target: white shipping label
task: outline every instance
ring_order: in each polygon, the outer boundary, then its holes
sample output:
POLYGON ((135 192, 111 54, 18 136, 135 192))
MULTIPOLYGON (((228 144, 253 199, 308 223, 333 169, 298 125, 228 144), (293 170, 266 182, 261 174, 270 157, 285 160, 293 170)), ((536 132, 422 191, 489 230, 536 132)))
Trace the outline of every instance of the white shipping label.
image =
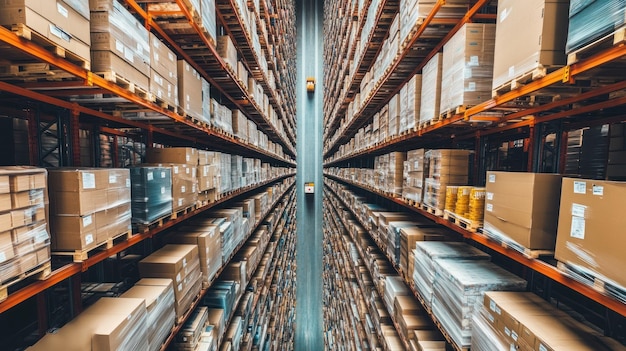
POLYGON ((37 232, 35 236, 35 243, 38 244, 43 242, 49 239, 50 238, 47 231, 45 230, 41 230, 37 232))
POLYGON ((593 185, 592 189, 593 195, 599 196, 603 196, 603 192, 604 188, 603 186, 595 185, 593 185))
POLYGON ((495 317, 493 315, 489 314, 487 314, 487 317, 491 323, 494 323, 495 321, 495 317))
POLYGON ((495 313, 496 307, 496 303, 492 300, 490 300, 489 306, 490 310, 494 311, 495 313))
POLYGON ((114 175, 109 175, 109 184, 113 184, 117 183, 117 177, 114 175))
POLYGON ((577 194, 585 194, 586 192, 586 182, 579 181, 575 181, 574 184, 574 193, 577 194))
POLYGON ((0 263, 4 262, 5 260, 6 262, 6 255, 4 251, 0 252, 0 263))
POLYGON ((63 6, 59 3, 57 1, 57 10, 63 17, 68 18, 69 18, 69 11, 63 6))
POLYGON ((179 292, 182 291, 183 287, 183 284, 181 283, 177 285, 178 290, 179 292))
POLYGON ((183 202, 183 200, 184 199, 180 198, 178 200, 178 206, 182 206, 183 202))
POLYGON ((160 61, 159 60, 159 55, 158 53, 153 51, 153 57, 156 62, 160 61))
POLYGON ((517 351, 517 346, 516 348, 515 343, 511 343, 509 349, 509 351, 517 351))
POLYGON ((94 242, 93 234, 89 234, 85 236, 85 244, 88 245, 89 245, 94 242))
POLYGON ((418 169, 419 167, 419 161, 415 161, 414 164, 414 169, 418 169))
POLYGON ((548 351, 548 349, 544 345, 540 343, 539 346, 539 351, 548 351))
POLYGON ((508 70, 508 78, 513 78, 515 75, 515 66, 510 66, 508 70))
POLYGON ((131 186, 131 182, 130 178, 127 178, 125 184, 126 182, 126 186, 127 188, 131 186))
POLYGON ((507 327, 505 327, 504 330, 505 334, 510 337, 511 336, 511 332, 509 328, 507 327))
POLYGON ((494 196, 494 193, 488 192, 486 194, 486 199, 489 200, 493 200, 494 196))
POLYGON ((161 179, 167 178, 166 177, 166 172, 163 171, 159 174, 161 174, 161 179))
POLYGON ((570 233, 570 237, 583 240, 585 236, 585 219, 581 217, 573 216, 572 215, 572 220, 570 233))
POLYGON ((134 63, 134 54, 133 50, 129 48, 125 48, 124 51, 124 58, 128 61, 132 63, 134 63))
POLYGON ((574 203, 573 205, 572 203, 572 216, 575 216, 585 218, 586 206, 574 203))
POLYGON ((190 155, 186 154, 186 161, 189 162, 190 160, 190 155))
POLYGON ((476 83, 474 82, 469 82, 468 86, 467 91, 476 91, 476 83))
POLYGON ((518 339, 518 336, 516 332, 514 331, 512 331, 511 334, 511 338, 515 341, 519 340, 518 339))
POLYGON ((179 283, 181 282, 182 278, 181 274, 179 272, 176 276, 176 282, 179 283))
POLYGON ((165 187, 161 187, 161 194, 165 194, 165 187))
POLYGON ((179 169, 178 166, 174 166, 173 168, 174 174, 178 174, 179 173, 179 169))
POLYGON ((70 42, 71 38, 71 36, 60 28, 52 24, 51 23, 49 27, 50 29, 50 33, 63 40, 67 42, 70 42))
POLYGON ((472 66, 478 66, 479 64, 479 57, 475 55, 474 55, 470 57, 469 65, 470 64, 472 66))
POLYGON ((490 212, 494 211, 493 210, 493 204, 486 204, 486 210, 490 212))
POLYGON ((490 174, 489 177, 489 182, 491 183, 495 183, 496 179, 496 175, 494 174, 490 174))
POLYGON ((187 262, 186 258, 183 258, 183 267, 186 267, 187 266, 187 262))
POLYGON ((115 43, 115 47, 118 52, 123 53, 124 53, 124 45, 121 41, 116 39, 115 43))
POLYGON ((92 224, 93 223, 92 216, 90 215, 83 217, 82 221, 83 223, 83 227, 86 227, 92 224))
POLYGON ((84 172, 83 171, 82 176, 83 189, 95 189, 96 187, 95 174, 93 173, 88 172, 84 172))
POLYGON ((181 186, 181 193, 185 193, 186 191, 186 187, 185 186, 181 186))

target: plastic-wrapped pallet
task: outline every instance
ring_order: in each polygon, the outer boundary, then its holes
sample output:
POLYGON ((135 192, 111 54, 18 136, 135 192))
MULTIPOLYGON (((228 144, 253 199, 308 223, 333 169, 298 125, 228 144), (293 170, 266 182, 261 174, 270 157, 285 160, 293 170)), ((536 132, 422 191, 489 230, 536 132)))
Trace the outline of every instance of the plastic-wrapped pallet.
MULTIPOLYGON (((514 0, 498 0, 498 17, 494 58, 493 83, 494 90, 502 86, 507 87, 508 83, 527 74, 532 77, 540 77, 546 72, 540 72, 546 68, 563 65, 566 63, 565 51, 567 24, 567 8, 569 1, 565 0, 548 1, 544 0, 533 0, 522 3, 514 0)), ((606 19, 608 12, 604 12, 600 17, 606 19)), ((606 3, 605 0, 593 3, 606 3)), ((586 25, 590 19, 585 19, 586 25)))
POLYGON ((176 285, 175 294, 175 308, 177 321, 189 310, 193 301, 200 291, 202 286, 201 281, 201 271, 197 245, 175 245, 169 244, 156 251, 139 262, 139 270, 141 278, 161 278, 172 279, 176 285))
POLYGON ((43 265, 50 261, 50 238, 48 226, 49 217, 47 208, 49 204, 47 174, 45 169, 23 166, 9 166, 0 168, 0 284, 5 282, 21 275, 27 275, 35 268, 41 269, 43 265))
POLYGON ((461 107, 458 112, 463 112, 466 106, 474 106, 491 98, 495 37, 496 24, 467 23, 445 44, 443 50, 440 112, 445 113, 450 112, 455 115, 457 108, 461 107))
POLYGON ((173 285, 171 279, 167 285, 148 285, 152 283, 141 280, 119 297, 124 298, 141 298, 145 300, 146 304, 147 314, 146 323, 147 331, 148 351, 155 351, 160 350, 163 343, 168 337, 175 322, 175 311, 174 307, 175 299, 173 285))
POLYGON ((435 260, 442 259, 459 259, 490 260, 490 255, 487 254, 467 244, 459 242, 423 241, 417 243, 414 251, 414 257, 415 261, 412 275, 415 286, 422 297, 426 306, 431 306, 433 294, 433 287, 436 276, 436 269, 435 260))
POLYGON ((207 35, 208 34, 211 39, 216 40, 216 17, 215 0, 200 0, 200 11, 202 19, 202 27, 207 35))
POLYGON ((422 70, 422 77, 420 115, 420 124, 422 124, 439 118, 440 110, 441 83, 442 77, 442 53, 437 53, 427 63, 422 70))
POLYGON ((200 341, 205 326, 208 319, 208 308, 205 306, 201 306, 194 310, 175 337, 174 346, 175 349, 183 351, 196 349, 200 341))
POLYGON ((521 291, 525 290, 527 282, 524 280, 489 261, 477 260, 435 259, 435 269, 436 275, 433 286, 432 313, 448 333, 455 344, 461 348, 469 347, 471 343, 471 319, 476 307, 482 301, 484 292, 489 291, 521 291))
POLYGON ((467 150, 457 150, 442 149, 438 150, 430 150, 424 154, 429 161, 428 177, 425 180, 424 197, 423 203, 428 206, 439 211, 443 211, 445 205, 446 187, 452 185, 464 185, 468 183, 469 169, 469 156, 471 152, 467 150))
POLYGON ((418 125, 420 113, 422 82, 422 74, 416 74, 400 89, 400 112, 399 133, 401 134, 406 131, 412 132, 418 125))
POLYGON ((237 294, 240 289, 239 285, 235 281, 219 280, 212 285, 203 298, 203 304, 211 308, 218 308, 224 310, 224 319, 228 320, 232 315, 237 294))
POLYGON ((624 26, 626 19, 626 4, 624 0, 591 1, 585 0, 571 0, 569 11, 569 23, 566 50, 568 54, 624 26))
POLYGON ((53 333, 48 333, 32 347, 28 348, 29 351, 48 351, 55 350, 78 351, 90 350, 99 351, 129 350, 148 351, 147 334, 148 329, 146 324, 147 314, 145 300, 137 298, 119 298, 103 297, 85 310, 75 318, 53 333))
POLYGON ((90 1, 91 16, 90 20, 91 42, 91 55, 92 59, 91 70, 98 73, 106 73, 105 78, 112 80, 116 77, 107 78, 107 74, 112 74, 128 81, 137 88, 141 88, 145 92, 149 92, 150 62, 150 51, 149 32, 123 5, 116 0, 101 0, 97 1, 90 1))
POLYGON ((178 84, 177 57, 171 49, 166 45, 154 34, 150 32, 150 66, 151 70, 150 83, 150 92, 156 98, 172 107, 178 106, 178 84))
POLYGON ((151 223, 164 216, 172 213, 172 187, 171 168, 167 167, 135 167, 130 169, 131 183, 132 218, 133 223, 147 224, 151 223))

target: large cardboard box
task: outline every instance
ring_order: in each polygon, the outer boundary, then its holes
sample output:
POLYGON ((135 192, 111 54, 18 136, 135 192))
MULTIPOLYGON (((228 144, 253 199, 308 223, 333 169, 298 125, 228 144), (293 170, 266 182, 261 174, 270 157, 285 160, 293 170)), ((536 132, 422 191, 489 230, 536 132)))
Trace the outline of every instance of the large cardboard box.
POLYGON ((567 37, 569 0, 533 0, 521 2, 514 0, 498 0, 498 18, 496 32, 493 72, 493 90, 510 81, 534 70, 534 69, 566 64, 565 46, 567 37))
POLYGON ((195 166, 198 164, 198 150, 194 148, 184 147, 174 147, 170 148, 148 148, 146 151, 146 163, 164 163, 185 164, 195 166))
POLYGON ((178 81, 177 74, 177 57, 171 49, 166 45, 154 34, 150 32, 150 67, 166 80, 176 86, 178 81))
POLYGON ((9 27, 16 24, 24 24, 29 28, 61 47, 66 49, 85 60, 88 68, 90 48, 88 9, 86 19, 83 7, 75 6, 76 1, 51 1, 29 0, 8 0, 3 2, 0 14, 0 25, 9 27))
POLYGON ((612 281, 626 288, 626 276, 623 270, 626 260, 624 253, 626 249, 626 243, 623 239, 621 230, 626 224, 626 218, 623 214, 623 205, 626 194, 626 182, 620 182, 563 178, 560 206, 561 210, 558 221, 558 229, 555 255, 556 259, 606 281, 612 281))
POLYGON ((178 77, 178 100, 180 108, 188 115, 194 118, 202 119, 203 113, 202 79, 199 73, 187 62, 183 60, 179 60, 177 73, 178 77))
POLYGON ((553 249, 555 244, 556 227, 559 216, 559 206, 561 175, 514 172, 487 172, 484 227, 486 234, 512 244, 517 244, 519 249, 553 249))

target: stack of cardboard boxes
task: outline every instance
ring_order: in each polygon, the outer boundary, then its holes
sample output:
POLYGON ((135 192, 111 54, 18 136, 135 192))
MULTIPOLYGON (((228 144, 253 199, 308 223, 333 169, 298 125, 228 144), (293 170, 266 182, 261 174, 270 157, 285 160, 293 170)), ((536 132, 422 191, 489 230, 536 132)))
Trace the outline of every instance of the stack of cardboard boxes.
POLYGON ((50 192, 50 223, 52 234, 52 249, 60 251, 86 251, 122 234, 129 233, 131 228, 131 185, 129 169, 77 168, 49 169, 48 177, 50 192))
POLYGON ((404 168, 402 192, 402 197, 415 202, 416 203, 421 203, 423 194, 425 164, 424 161, 424 157, 425 149, 418 149, 407 151, 407 159, 404 164, 404 168))
POLYGON ((198 180, 198 204, 203 205, 216 201, 218 194, 217 187, 219 184, 221 175, 220 174, 219 165, 220 167, 219 158, 219 153, 211 151, 198 150, 199 157, 197 174, 198 180))
POLYGON ((400 89, 400 114, 399 133, 409 132, 413 131, 418 127, 420 114, 422 82, 422 74, 416 74, 400 89))
MULTIPOLYGON (((149 31, 121 4, 116 0, 95 0, 89 2, 91 13, 90 27, 91 31, 91 42, 92 72, 104 73, 105 79, 115 81, 119 78, 127 81, 132 89, 140 90, 145 93, 149 92, 151 72, 150 64, 151 60, 149 31)), ((59 23, 65 23, 68 21, 64 20, 59 23)))
POLYGON ((150 82, 150 93, 159 101, 163 102, 169 106, 174 107, 178 107, 178 84, 177 61, 177 56, 154 34, 150 32, 150 65, 151 69, 150 82))
POLYGON ((202 78, 198 72, 185 60, 178 60, 177 64, 178 86, 178 91, 179 113, 182 115, 188 116, 195 119, 204 121, 208 123, 203 113, 203 93, 202 78))
POLYGON ((3 167, 0 171, 0 228, 0 284, 13 278, 26 273, 50 261, 50 238, 48 231, 47 210, 48 200, 46 172, 43 168, 17 167, 3 167))
POLYGON ((174 284, 175 307, 177 322, 189 309, 193 301, 199 293, 202 288, 200 263, 197 245, 175 245, 169 244, 158 250, 153 253, 139 262, 139 273, 142 278, 160 278, 171 279, 174 284))
POLYGON ((427 63, 422 70, 422 86, 421 95, 420 118, 420 124, 439 119, 440 109, 441 92, 442 70, 442 60, 443 56, 441 53, 437 53, 427 63))
POLYGON ((425 157, 429 160, 428 176, 424 182, 424 187, 423 204, 434 210, 437 214, 441 215, 445 207, 446 187, 450 185, 464 185, 468 183, 469 169, 469 159, 470 151, 464 150, 438 149, 440 150, 430 150, 425 153, 425 157))
POLYGON ((172 198, 173 202, 172 209, 176 212, 195 205, 198 198, 197 170, 198 164, 198 150, 191 148, 149 148, 146 154, 146 162, 149 164, 155 164, 161 167, 167 166, 171 169, 172 181, 172 198))

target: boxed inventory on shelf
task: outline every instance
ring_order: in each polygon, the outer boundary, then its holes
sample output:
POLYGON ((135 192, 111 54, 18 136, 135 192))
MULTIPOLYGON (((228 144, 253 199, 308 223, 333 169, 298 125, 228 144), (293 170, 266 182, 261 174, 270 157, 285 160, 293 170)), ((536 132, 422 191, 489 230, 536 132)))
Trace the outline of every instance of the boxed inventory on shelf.
POLYGON ((424 181, 424 191, 422 203, 438 210, 443 211, 445 207, 446 187, 452 185, 464 185, 468 183, 469 171, 469 156, 471 152, 467 150, 440 149, 425 151, 425 156, 428 160, 429 164, 428 169, 428 176, 424 181))
POLYGON ((1 228, 0 233, 0 284, 13 278, 29 272, 38 267, 50 261, 50 237, 48 227, 48 210, 47 175, 45 169, 21 166, 9 166, 0 168, 0 224, 1 228))
MULTIPOLYGON (((90 25, 91 37, 92 71, 99 73, 107 73, 126 80, 135 86, 149 92, 150 62, 150 48, 149 31, 122 5, 116 1, 111 0, 103 2, 108 6, 108 10, 100 10, 97 5, 90 2, 91 14, 90 25)), ((115 79, 113 76, 107 79, 115 79)))
POLYGON ((189 309, 193 301, 200 291, 202 286, 201 281, 201 272, 197 245, 175 245, 169 244, 156 251, 139 262, 139 273, 142 278, 160 278, 173 279, 175 286, 175 307, 177 321, 189 309))
POLYGON ((406 131, 413 131, 419 124, 420 109, 421 103, 422 79, 422 74, 416 74, 400 89, 400 112, 399 133, 401 134, 406 131))
POLYGON ((143 285, 145 280, 140 280, 135 285, 120 296, 120 298, 140 298, 145 300, 147 315, 146 320, 148 351, 156 351, 160 349, 163 343, 168 337, 175 323, 174 296, 174 289, 171 279, 168 285, 143 285))
POLYGON ((179 105, 185 115, 198 119, 203 119, 202 98, 202 78, 198 72, 185 60, 179 60, 177 64, 178 86, 178 97, 179 105))
POLYGON ((626 278, 623 273, 624 261, 624 243, 619 234, 626 221, 620 211, 626 191, 626 183, 622 182, 563 178, 560 205, 561 210, 558 219, 558 228, 556 242, 555 258, 566 265, 581 276, 591 277, 589 283, 594 284, 594 277, 608 285, 618 285, 623 293, 626 286, 626 278))
POLYGON ((472 335, 472 348, 489 349, 503 345, 508 349, 533 350, 618 350, 625 349, 618 342, 602 335, 558 309, 546 301, 531 293, 521 292, 494 292, 485 292, 482 306, 473 318, 475 330, 482 329, 472 335))
POLYGON ((235 73, 237 69, 237 50, 230 36, 227 35, 217 36, 217 52, 220 57, 226 62, 235 73))
POLYGON ((193 221, 183 227, 168 238, 168 241, 173 244, 184 244, 197 245, 199 253, 200 267, 202 274, 202 279, 204 287, 211 281, 221 266, 222 262, 221 252, 218 251, 221 246, 221 239, 217 226, 193 221))
POLYGON ((166 103, 172 107, 178 106, 178 85, 177 62, 177 56, 154 34, 150 32, 150 65, 151 69, 150 82, 150 93, 156 98, 166 103))
POLYGON ((427 63, 422 70, 422 83, 420 113, 420 123, 424 123, 439 118, 440 110, 441 89, 442 73, 442 59, 443 55, 441 53, 437 53, 427 63))
POLYGON ((85 68, 89 69, 90 53, 89 18, 89 10, 84 2, 76 0, 56 1, 56 2, 33 0, 11 0, 3 3, 3 9, 0 13, 0 26, 10 27, 19 24, 25 27, 20 29, 23 36, 30 39, 35 39, 29 31, 33 31, 38 34, 83 59, 86 63, 85 68))
POLYGON ((162 217, 172 213, 172 185, 171 168, 167 167, 134 167, 130 169, 131 179, 132 223, 149 224, 162 217))
POLYGON ((442 62, 440 108, 441 113, 457 113, 456 108, 462 107, 458 112, 462 112, 465 107, 476 105, 488 100, 491 96, 493 71, 493 59, 496 24, 468 23, 460 28, 444 46, 442 62))
POLYGON ((554 249, 556 232, 559 215, 559 202, 562 176, 555 174, 546 174, 515 172, 495 172, 491 171, 487 173, 484 227, 485 234, 497 240, 507 243, 517 250, 522 252, 526 249, 554 249))
POLYGON ((626 22, 626 8, 622 0, 595 1, 579 0, 571 0, 569 10, 569 23, 567 37, 566 52, 569 54, 605 36, 623 29, 626 22))
MULTIPOLYGON (((567 8, 569 1, 565 0, 548 1, 544 0, 534 0, 521 3, 514 0, 498 0, 498 20, 496 30, 495 48, 493 70, 493 89, 496 89, 526 74, 530 74, 532 79, 536 74, 532 71, 566 64, 565 46, 567 31, 567 8)), ((510 88, 516 88, 513 84, 510 88)))
POLYGON ((86 250, 106 242, 108 238, 113 238, 130 230, 132 213, 131 208, 131 188, 130 173, 128 169, 82 168, 58 168, 49 170, 48 184, 50 188, 55 190, 50 192, 50 225, 53 233, 52 240, 52 247, 56 250, 86 250))
POLYGON ((146 325, 147 313, 145 300, 140 298, 119 298, 103 297, 61 328, 57 329, 54 333, 48 333, 34 345, 26 350, 33 351, 78 351, 91 350, 106 351, 118 349, 137 350, 148 351, 148 343, 145 342, 148 329, 146 325))

